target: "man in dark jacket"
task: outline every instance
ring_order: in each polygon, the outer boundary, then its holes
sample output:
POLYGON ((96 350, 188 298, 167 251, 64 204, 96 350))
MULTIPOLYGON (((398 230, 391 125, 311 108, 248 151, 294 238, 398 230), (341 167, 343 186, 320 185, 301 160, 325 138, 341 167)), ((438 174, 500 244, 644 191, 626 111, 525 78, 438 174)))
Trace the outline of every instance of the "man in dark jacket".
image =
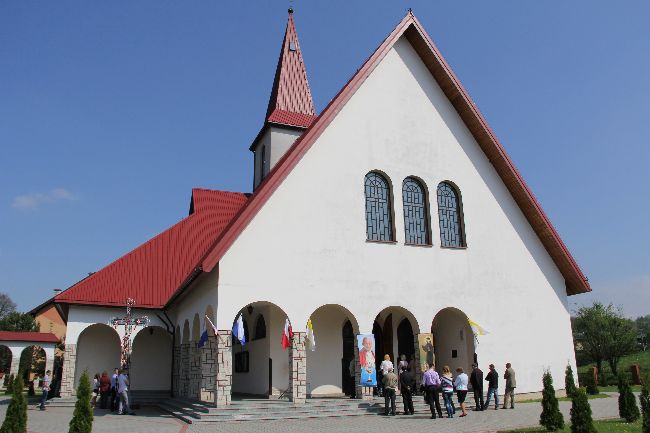
POLYGON ((414 409, 412 397, 416 385, 414 376, 409 368, 402 368, 401 373, 399 378, 400 380, 401 393, 402 395, 404 406, 404 415, 414 415, 414 409))
POLYGON ((483 393, 483 373, 480 369, 477 364, 473 364, 473 370, 470 377, 470 383, 472 387, 474 396, 475 404, 475 411, 482 411, 484 406, 483 393))
POLYGON ((488 381, 488 390, 484 406, 483 407, 484 410, 488 408, 492 394, 494 394, 495 404, 495 410, 498 410, 499 406, 498 397, 498 383, 499 377, 494 365, 495 364, 489 364, 489 373, 486 375, 485 380, 488 381))

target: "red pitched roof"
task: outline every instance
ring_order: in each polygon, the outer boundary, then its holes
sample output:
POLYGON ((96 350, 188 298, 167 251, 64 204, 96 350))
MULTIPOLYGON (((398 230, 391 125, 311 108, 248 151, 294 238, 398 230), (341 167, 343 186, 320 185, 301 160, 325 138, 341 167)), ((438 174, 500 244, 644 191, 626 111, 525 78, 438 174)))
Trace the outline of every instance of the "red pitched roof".
POLYGON ((0 342, 5 341, 16 341, 39 342, 45 342, 58 343, 59 339, 55 335, 51 333, 31 332, 20 332, 0 331, 0 342))
POLYGON ((189 216, 102 269, 77 283, 54 298, 54 302, 76 304, 117 305, 123 306, 127 297, 133 298, 137 306, 147 308, 160 308, 168 301, 170 297, 187 279, 195 270, 200 259, 234 216, 248 199, 247 194, 201 189, 193 189, 189 216))
MULTIPOLYGON (((429 36, 410 11, 392 32, 332 100, 326 108, 278 162, 237 216, 222 233, 202 261, 203 269, 208 272, 213 269, 239 235, 326 128, 400 37, 405 36, 413 46, 490 160, 565 279, 567 294, 571 295, 591 291, 589 283, 532 193, 483 117, 429 36)), ((286 46, 286 37, 283 51, 286 46)))
POLYGON ((270 99, 268 105, 266 119, 266 123, 276 123, 307 128, 316 117, 314 106, 296 30, 293 18, 293 11, 289 8, 289 16, 275 75, 270 99))

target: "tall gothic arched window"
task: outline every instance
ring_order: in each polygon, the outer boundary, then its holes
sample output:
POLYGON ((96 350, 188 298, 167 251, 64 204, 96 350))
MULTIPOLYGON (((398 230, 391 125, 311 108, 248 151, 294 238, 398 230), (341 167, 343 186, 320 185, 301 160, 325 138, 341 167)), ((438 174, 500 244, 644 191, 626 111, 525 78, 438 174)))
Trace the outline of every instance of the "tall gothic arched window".
POLYGON ((405 241, 407 244, 420 245, 426 245, 430 244, 429 235, 426 196, 422 183, 413 178, 408 177, 404 180, 402 189, 405 233, 405 241))
POLYGON ((262 339, 266 337, 266 327, 265 320, 262 314, 260 314, 257 319, 255 327, 255 331, 254 340, 262 339))
POLYGON ((448 182, 442 182, 438 185, 437 192, 438 209, 441 241, 441 246, 446 247, 465 247, 465 243, 463 229, 462 212, 461 208, 460 195, 456 188, 448 182))
POLYGON ((367 239, 374 241, 393 241, 393 235, 391 199, 389 184, 386 178, 380 174, 375 172, 370 172, 365 177, 366 221, 367 219, 367 239))

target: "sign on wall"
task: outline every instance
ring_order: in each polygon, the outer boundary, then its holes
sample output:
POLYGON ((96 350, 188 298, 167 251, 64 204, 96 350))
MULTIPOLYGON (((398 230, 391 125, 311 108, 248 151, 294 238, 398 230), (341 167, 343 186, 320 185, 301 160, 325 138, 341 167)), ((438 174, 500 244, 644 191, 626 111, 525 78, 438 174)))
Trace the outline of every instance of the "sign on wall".
POLYGON ((375 354, 375 340, 373 334, 362 334, 357 336, 357 340, 359 355, 360 369, 361 373, 360 384, 362 386, 369 386, 373 387, 377 386, 375 354))
POLYGON ((418 344, 420 359, 421 364, 427 364, 427 366, 435 365, 434 342, 432 333, 423 333, 418 335, 418 344))

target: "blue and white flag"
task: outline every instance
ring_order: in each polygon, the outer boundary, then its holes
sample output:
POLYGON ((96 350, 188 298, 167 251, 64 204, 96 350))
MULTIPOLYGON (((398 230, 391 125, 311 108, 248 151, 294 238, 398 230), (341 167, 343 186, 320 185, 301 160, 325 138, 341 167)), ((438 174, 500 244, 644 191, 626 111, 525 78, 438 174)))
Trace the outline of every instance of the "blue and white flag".
MULTIPOLYGON (((202 333, 199 340, 198 345, 199 348, 203 347, 207 342, 208 340, 208 335, 207 326, 205 326, 205 329, 202 333)), ((205 318, 212 328, 215 336, 217 335, 217 330, 215 326, 207 315, 206 314, 205 318)))
POLYGON ((242 314, 240 313, 237 318, 233 326, 232 332, 233 336, 237 338, 241 344, 242 346, 246 344, 246 340, 243 321, 242 314))

